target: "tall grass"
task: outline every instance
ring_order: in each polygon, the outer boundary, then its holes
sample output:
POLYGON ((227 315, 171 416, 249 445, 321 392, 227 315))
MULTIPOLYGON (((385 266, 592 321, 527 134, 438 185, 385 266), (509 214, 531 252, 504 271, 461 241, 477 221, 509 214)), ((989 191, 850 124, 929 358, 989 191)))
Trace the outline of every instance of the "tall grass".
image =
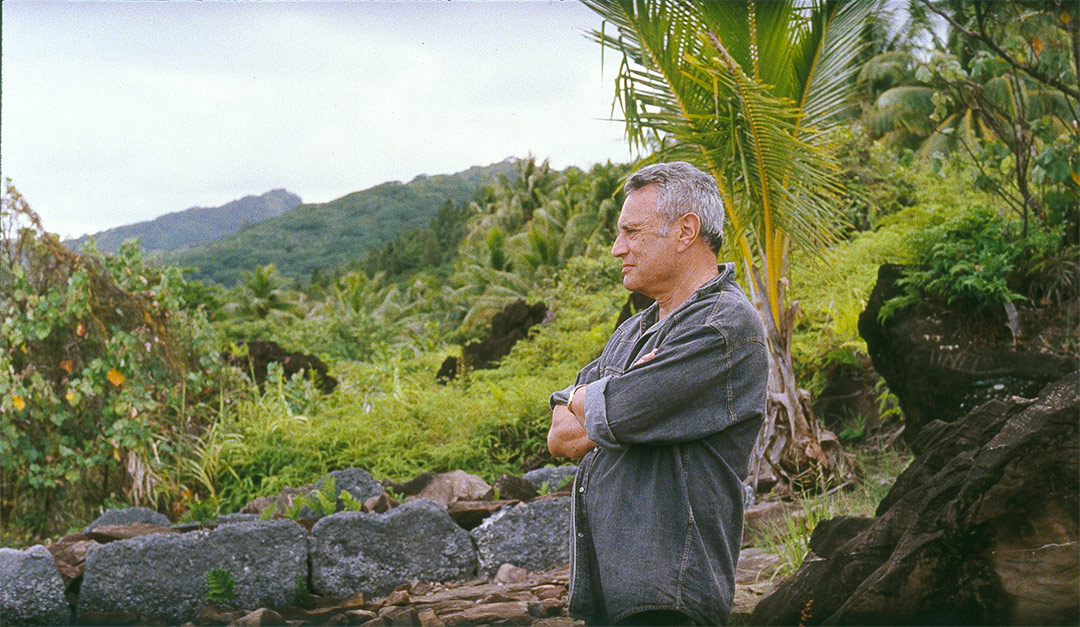
POLYGON ((504 472, 517 474, 551 460, 545 446, 549 421, 548 394, 571 383, 578 369, 600 354, 626 292, 608 281, 563 299, 551 322, 532 331, 529 339, 518 343, 497 369, 470 372, 447 385, 436 384, 435 374, 447 353, 455 350, 398 353, 380 363, 341 362, 332 371, 340 382, 334 393, 323 396, 303 378, 284 379, 278 369, 271 370, 263 390, 227 403, 218 427, 225 432, 207 434, 200 475, 214 478, 214 493, 221 501, 222 510, 235 510, 255 496, 274 494, 285 487, 310 484, 329 471, 353 466, 364 468, 380 479, 406 480, 426 471, 466 470, 492 481, 504 472))
POLYGON ((753 545, 777 555, 780 559, 780 566, 775 576, 786 578, 795 572, 801 565, 809 550, 809 542, 815 528, 820 522, 839 516, 852 516, 873 517, 878 505, 888 492, 897 477, 913 459, 909 452, 892 449, 880 450, 865 448, 855 454, 861 473, 851 486, 830 493, 817 495, 803 500, 800 509, 779 523, 768 525, 752 538, 753 545))

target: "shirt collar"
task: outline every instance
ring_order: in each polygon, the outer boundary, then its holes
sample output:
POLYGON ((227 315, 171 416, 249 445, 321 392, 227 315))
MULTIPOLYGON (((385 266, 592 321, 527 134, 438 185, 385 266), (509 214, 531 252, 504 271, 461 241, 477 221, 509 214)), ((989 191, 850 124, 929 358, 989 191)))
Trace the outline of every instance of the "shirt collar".
MULTIPOLYGON (((718 291, 721 285, 727 281, 735 279, 735 263, 728 262, 717 265, 718 275, 695 290, 675 311, 679 310, 685 306, 718 291)), ((640 319, 639 333, 643 334, 658 322, 658 306, 655 302, 644 310, 640 319)))

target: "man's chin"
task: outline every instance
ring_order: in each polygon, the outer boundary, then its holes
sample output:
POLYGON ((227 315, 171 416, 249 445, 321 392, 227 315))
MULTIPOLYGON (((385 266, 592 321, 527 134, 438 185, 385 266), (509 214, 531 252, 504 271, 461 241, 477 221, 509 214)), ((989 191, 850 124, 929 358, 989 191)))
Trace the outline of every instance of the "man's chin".
POLYGON ((633 280, 628 276, 624 276, 622 283, 626 290, 648 296, 642 290, 646 287, 638 282, 633 280))

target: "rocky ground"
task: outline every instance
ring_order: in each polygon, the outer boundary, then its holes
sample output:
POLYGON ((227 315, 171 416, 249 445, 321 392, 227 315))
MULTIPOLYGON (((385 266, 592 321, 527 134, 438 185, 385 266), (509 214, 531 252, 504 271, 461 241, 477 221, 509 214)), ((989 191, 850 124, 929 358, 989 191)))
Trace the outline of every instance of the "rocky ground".
MULTIPOLYGON (((344 599, 312 596, 308 608, 294 607, 276 611, 265 609, 238 611, 209 606, 202 611, 195 625, 315 625, 413 626, 427 627, 473 625, 530 625, 550 627, 566 627, 585 623, 568 618, 566 610, 569 574, 568 567, 533 573, 506 564, 492 580, 442 583, 415 582, 401 586, 385 598, 368 602, 360 595, 344 599)), ((743 550, 740 558, 732 620, 737 623, 745 621, 758 601, 772 586, 780 558, 761 549, 749 548, 743 550)), ((138 617, 100 616, 101 621, 124 622, 138 617)))

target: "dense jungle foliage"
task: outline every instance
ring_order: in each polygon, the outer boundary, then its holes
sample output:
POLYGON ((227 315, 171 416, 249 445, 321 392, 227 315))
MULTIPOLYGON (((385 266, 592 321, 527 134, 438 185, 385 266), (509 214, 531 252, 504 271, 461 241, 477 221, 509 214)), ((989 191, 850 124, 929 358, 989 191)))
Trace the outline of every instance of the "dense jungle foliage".
MULTIPOLYGON (((203 519, 238 509, 250 499, 314 481, 330 470, 360 465, 378 477, 404 481, 423 471, 469 470, 490 480, 552 462, 545 445, 549 393, 568 384, 579 367, 598 355, 626 298, 617 263, 608 253, 622 200, 620 185, 631 164, 605 164, 559 171, 530 156, 468 196, 432 195, 423 221, 399 215, 396 232, 380 232, 369 247, 332 258, 296 243, 288 255, 293 271, 253 256, 223 265, 236 281, 208 282, 205 275, 146 260, 134 243, 113 254, 71 251, 42 229, 31 208, 9 183, 3 197, 0 267, 0 544, 21 546, 80 528, 104 506, 147 504, 178 520, 203 519), (517 299, 547 302, 553 314, 493 369, 467 372, 444 386, 434 380, 441 361, 487 331, 492 315, 517 299), (275 367, 262 387, 220 358, 223 351, 243 355, 240 340, 258 338, 319 355, 340 383, 329 395, 302 376, 287 378, 275 367)), ((911 263, 907 296, 892 309, 933 298, 971 308, 1046 307, 1077 300, 1080 157, 1075 58, 1077 11, 1064 3, 994 5, 994 12, 975 16, 967 3, 913 3, 906 30, 889 38, 871 28, 857 84, 861 96, 825 142, 845 190, 836 198, 845 229, 826 250, 795 250, 787 261, 789 300, 799 302, 791 349, 799 384, 817 395, 837 363, 865 368, 868 361, 855 325, 882 263, 911 263), (926 16, 940 9, 958 23, 946 40, 927 35, 926 16)), ((865 416, 841 416, 840 437, 848 445, 868 442, 899 425, 898 409, 879 383, 881 426, 867 430, 865 416)), ((276 222, 278 240, 297 227, 291 222, 276 222)), ((720 259, 739 258, 730 241, 720 259)), ((359 229, 358 215, 339 226, 359 229)))

